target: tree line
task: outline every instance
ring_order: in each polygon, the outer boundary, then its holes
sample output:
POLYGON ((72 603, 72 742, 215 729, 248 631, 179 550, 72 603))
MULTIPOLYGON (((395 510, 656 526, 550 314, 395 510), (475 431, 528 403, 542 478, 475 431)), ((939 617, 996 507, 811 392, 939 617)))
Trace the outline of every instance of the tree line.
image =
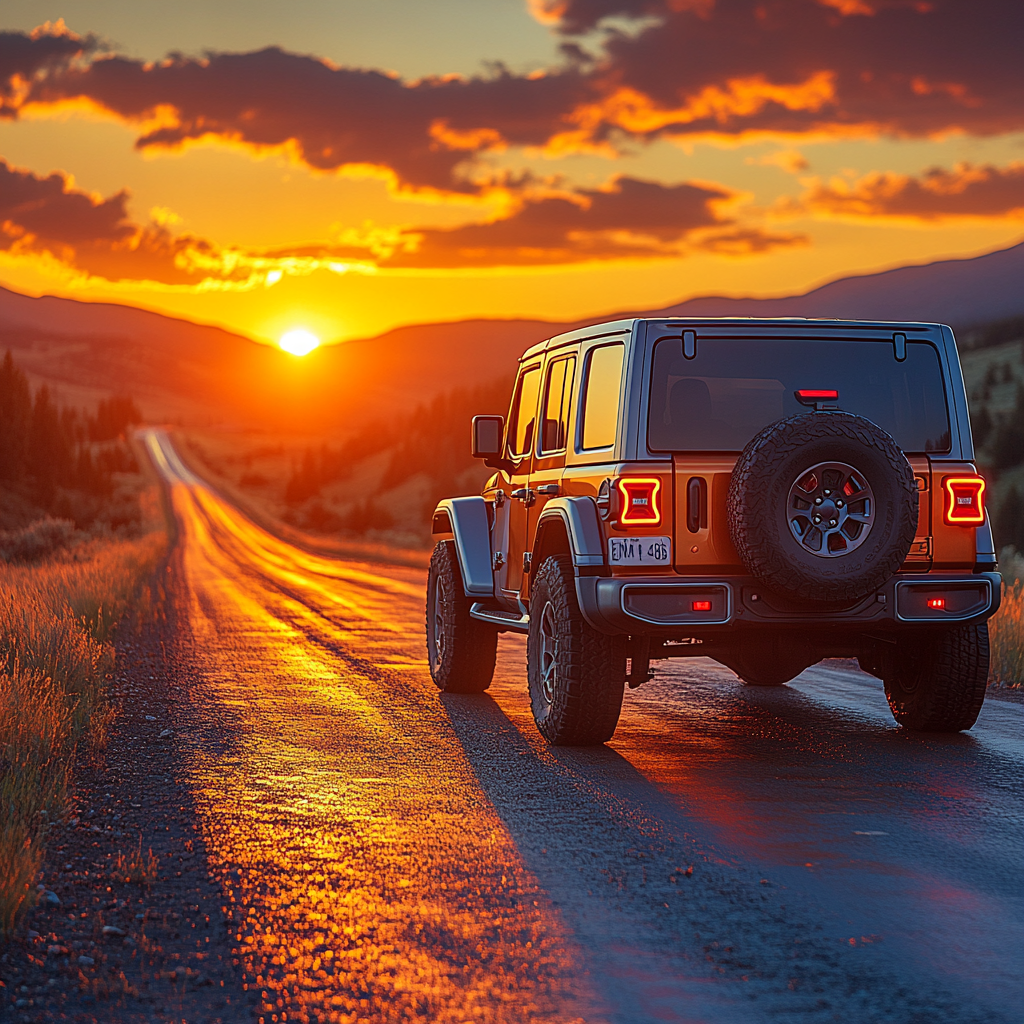
POLYGON ((93 414, 59 403, 46 385, 33 390, 27 377, 8 351, 0 364, 0 487, 5 491, 0 527, 24 526, 27 515, 48 514, 74 521, 79 526, 87 526, 96 518, 101 501, 114 493, 114 473, 135 471, 137 467, 128 447, 118 442, 132 425, 141 422, 142 416, 132 399, 121 395, 100 401, 93 414))

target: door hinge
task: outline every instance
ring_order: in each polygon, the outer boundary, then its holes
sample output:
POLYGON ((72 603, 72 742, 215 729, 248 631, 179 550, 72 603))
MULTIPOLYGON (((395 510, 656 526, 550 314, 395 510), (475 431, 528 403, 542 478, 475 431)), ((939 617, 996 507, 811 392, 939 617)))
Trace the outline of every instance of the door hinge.
POLYGON ((496 571, 500 569, 504 564, 504 557, 502 551, 498 551, 494 553, 492 560, 492 568, 496 571))
POLYGON ((523 573, 527 574, 531 571, 532 556, 532 552, 523 552, 523 573))
POLYGON ((504 506, 506 497, 505 493, 501 488, 495 491, 493 502, 495 510, 504 506))

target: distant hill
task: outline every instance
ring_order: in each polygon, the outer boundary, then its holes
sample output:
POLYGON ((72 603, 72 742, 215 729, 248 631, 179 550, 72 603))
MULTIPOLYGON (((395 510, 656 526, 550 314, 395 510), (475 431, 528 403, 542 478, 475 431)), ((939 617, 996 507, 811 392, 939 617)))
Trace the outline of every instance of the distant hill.
POLYGON ((637 315, 734 316, 792 316, 895 319, 946 322, 957 328, 1024 313, 1024 244, 970 259, 949 260, 838 280, 799 296, 765 299, 717 297, 697 298, 652 312, 630 311, 568 324, 534 320, 479 320, 400 327, 373 338, 323 348, 301 361, 220 328, 199 325, 131 307, 50 297, 31 298, 0 287, 0 349, 10 348, 34 381, 53 384, 67 402, 91 402, 104 395, 120 392, 133 395, 150 420, 167 419, 197 425, 253 426, 308 431, 351 429, 366 421, 409 410, 439 392, 486 382, 510 373, 515 358, 532 342, 598 320, 637 315))

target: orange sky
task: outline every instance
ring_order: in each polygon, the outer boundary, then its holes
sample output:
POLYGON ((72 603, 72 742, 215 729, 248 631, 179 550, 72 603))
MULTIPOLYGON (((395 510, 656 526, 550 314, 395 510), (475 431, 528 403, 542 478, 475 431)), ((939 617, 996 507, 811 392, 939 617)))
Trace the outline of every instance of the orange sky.
POLYGON ((192 0, 165 22, 119 0, 47 5, 13 0, 0 15, 0 281, 20 291, 124 302, 226 326, 266 341, 303 326, 328 341, 370 335, 401 323, 483 316, 579 317, 663 305, 698 294, 785 294, 846 274, 1002 247, 1024 238, 1024 78, 1015 50, 1024 33, 1024 12, 1013 0, 788 0, 774 3, 745 0, 448 0, 425 7, 410 0, 364 4, 311 0, 273 9, 226 2, 218 19, 192 0))

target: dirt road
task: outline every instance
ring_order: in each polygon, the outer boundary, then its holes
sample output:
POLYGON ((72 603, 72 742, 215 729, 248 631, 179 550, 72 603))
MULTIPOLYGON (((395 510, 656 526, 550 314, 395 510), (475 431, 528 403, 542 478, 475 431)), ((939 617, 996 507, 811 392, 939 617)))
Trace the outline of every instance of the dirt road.
POLYGON ((177 769, 193 798, 210 866, 222 880, 244 982, 261 992, 256 1016, 270 1021, 717 1022, 788 1021, 996 1022, 1018 1020, 1022 1001, 1022 705, 990 700, 969 735, 942 738, 907 735, 893 726, 878 682, 854 670, 818 666, 778 691, 749 688, 711 661, 677 661, 627 698, 619 731, 607 748, 549 749, 533 727, 525 691, 523 642, 502 639, 497 678, 487 696, 440 696, 430 681, 423 651, 423 571, 315 557, 267 535, 209 490, 179 461, 165 434, 146 438, 155 462, 170 483, 181 532, 180 598, 187 611, 188 651, 171 662, 190 677, 190 702, 177 712, 177 769))

